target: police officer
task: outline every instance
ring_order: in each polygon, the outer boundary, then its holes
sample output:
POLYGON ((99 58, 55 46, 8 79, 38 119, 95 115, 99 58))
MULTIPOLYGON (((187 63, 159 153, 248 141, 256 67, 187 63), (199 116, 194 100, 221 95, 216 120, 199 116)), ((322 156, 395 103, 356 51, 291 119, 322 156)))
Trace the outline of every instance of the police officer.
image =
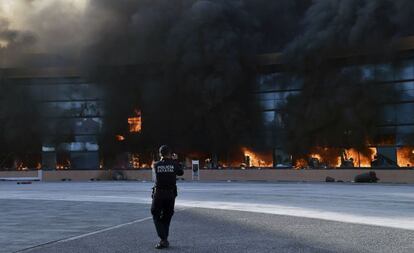
POLYGON ((153 188, 151 212, 152 214, 157 233, 161 240, 155 247, 156 249, 168 248, 169 246, 168 238, 171 219, 174 213, 175 199, 177 195, 176 176, 182 176, 184 172, 182 167, 178 161, 176 155, 173 156, 169 147, 163 144, 159 149, 161 160, 155 163, 153 167, 155 174, 155 184, 153 188))

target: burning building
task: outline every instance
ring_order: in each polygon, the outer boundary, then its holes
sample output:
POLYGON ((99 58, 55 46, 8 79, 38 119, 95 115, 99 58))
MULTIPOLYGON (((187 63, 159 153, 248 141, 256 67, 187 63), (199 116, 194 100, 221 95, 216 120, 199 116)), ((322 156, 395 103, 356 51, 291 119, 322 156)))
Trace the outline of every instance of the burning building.
MULTIPOLYGON (((324 69, 323 77, 316 80, 308 77, 319 70, 308 69, 306 74, 294 73, 304 71, 300 69, 293 70, 286 67, 282 54, 269 54, 260 56, 263 74, 258 77, 258 86, 256 94, 264 109, 263 114, 270 133, 274 138, 268 138, 276 152, 292 154, 291 165, 298 168, 347 167, 412 167, 413 151, 412 147, 414 132, 412 128, 414 124, 414 95, 413 91, 414 65, 413 55, 414 41, 413 37, 407 37, 394 44, 392 58, 375 55, 348 52, 344 55, 334 55, 325 59, 330 66, 324 69), (330 73, 334 73, 335 80, 323 85, 330 73), (358 78, 348 79, 350 75, 358 78), (345 75, 347 79, 341 80, 345 75)), ((277 164, 285 164, 283 160, 277 160, 277 164)))
POLYGON ((19 1, 0 4, 0 64, 2 68, 0 83, 2 134, 0 139, 3 167, 48 167, 63 169, 72 168, 147 167, 156 156, 156 147, 167 142, 183 157, 206 161, 206 168, 227 167, 334 167, 411 166, 413 127, 413 43, 411 26, 414 8, 411 0, 343 0, 323 1, 283 0, 271 2, 263 0, 118 1, 107 0, 53 1, 47 0, 19 1), (25 165, 25 161, 36 161, 25 165))

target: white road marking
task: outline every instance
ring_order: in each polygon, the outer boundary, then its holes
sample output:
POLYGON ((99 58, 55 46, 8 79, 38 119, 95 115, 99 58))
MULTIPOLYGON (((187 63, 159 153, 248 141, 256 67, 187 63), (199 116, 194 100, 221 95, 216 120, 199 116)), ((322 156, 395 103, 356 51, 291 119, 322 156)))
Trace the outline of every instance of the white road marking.
MULTIPOLYGON (((68 242, 84 238, 98 234, 105 232, 114 230, 127 226, 143 222, 152 219, 152 215, 148 217, 144 218, 125 223, 117 225, 87 233, 76 236, 71 237, 54 241, 53 241, 38 245, 28 248, 17 251, 14 253, 26 252, 43 247, 48 245, 52 245, 62 243, 68 242)), ((176 212, 184 211, 185 210, 190 209, 188 208, 178 207, 177 209, 176 207, 176 212)))
POLYGON ((152 217, 146 217, 146 218, 135 220, 130 222, 117 225, 91 232, 76 236, 58 240, 52 241, 38 245, 16 251, 14 253, 28 252, 37 249, 41 248, 45 246, 68 242, 98 234, 109 231, 121 228, 130 225, 146 221, 152 219, 152 217))
POLYGON ((88 233, 77 236, 72 237, 65 239, 59 240, 53 243, 59 243, 68 242, 87 237, 105 232, 117 229, 130 225, 143 222, 148 220, 152 219, 152 215, 151 217, 147 217, 142 219, 136 220, 118 225, 103 229, 88 233))

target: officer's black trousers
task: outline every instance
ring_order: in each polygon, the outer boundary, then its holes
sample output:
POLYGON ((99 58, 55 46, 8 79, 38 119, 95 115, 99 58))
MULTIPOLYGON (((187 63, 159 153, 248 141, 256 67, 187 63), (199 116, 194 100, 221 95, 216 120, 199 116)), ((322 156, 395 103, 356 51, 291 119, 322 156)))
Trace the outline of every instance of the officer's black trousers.
POLYGON ((169 234, 169 230, 171 219, 174 213, 174 209, 176 194, 174 190, 155 189, 153 196, 152 206, 151 207, 151 211, 158 236, 163 240, 167 240, 169 234))

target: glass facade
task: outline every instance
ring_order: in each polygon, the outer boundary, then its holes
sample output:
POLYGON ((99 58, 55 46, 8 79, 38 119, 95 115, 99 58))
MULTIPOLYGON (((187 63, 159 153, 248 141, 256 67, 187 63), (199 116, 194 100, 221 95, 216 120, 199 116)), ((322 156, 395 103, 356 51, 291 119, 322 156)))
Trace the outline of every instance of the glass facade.
POLYGON ((267 145, 272 147, 273 149, 280 148, 280 144, 278 141, 278 137, 281 131, 283 131, 283 122, 281 112, 281 107, 286 103, 289 96, 293 96, 299 94, 303 84, 301 80, 288 74, 275 72, 275 73, 262 74, 257 79, 257 84, 255 92, 255 96, 261 105, 265 130, 260 136, 260 138, 264 138, 267 145))
POLYGON ((96 84, 90 82, 76 75, 65 76, 64 72, 60 77, 59 73, 51 77, 21 76, 15 74, 11 77, 5 75, 3 79, 3 85, 10 87, 15 87, 28 93, 38 109, 41 118, 43 133, 42 139, 43 167, 46 169, 95 169, 100 167, 98 138, 102 131, 103 115, 103 94, 96 84))
MULTIPOLYGON (((378 126, 379 132, 387 136, 393 136, 393 143, 386 143, 397 149, 402 146, 412 146, 414 131, 414 58, 412 59, 402 59, 395 63, 391 64, 373 64, 355 65, 348 67, 341 67, 345 71, 348 69, 359 69, 364 80, 375 80, 379 85, 392 86, 395 90, 399 91, 399 96, 395 98, 392 102, 385 104, 380 108, 382 112, 382 117, 378 121, 378 126)), ((271 141, 274 149, 278 149, 284 146, 280 142, 279 134, 283 134, 283 121, 281 115, 281 108, 286 102, 286 98, 300 93, 303 83, 299 78, 293 77, 294 75, 277 70, 271 71, 267 67, 267 71, 258 77, 255 95, 262 106, 262 110, 264 121, 268 134, 261 137, 268 138, 275 138, 271 141)))
MULTIPOLYGON (((52 168, 93 169, 99 168, 100 164, 99 151, 99 136, 103 134, 104 100, 102 91, 98 85, 83 78, 78 74, 55 73, 51 75, 37 75, 33 70, 31 75, 2 73, 1 85, 20 88, 28 92, 40 110, 43 126, 42 147, 43 157, 48 160, 43 162, 44 166, 52 168)), ((400 96, 390 103, 381 106, 382 116, 378 123, 378 128, 384 136, 392 136, 392 143, 386 143, 387 146, 393 146, 396 150, 405 147, 413 146, 414 136, 414 59, 403 59, 393 64, 365 64, 342 67, 343 71, 356 68, 361 70, 362 78, 366 80, 375 80, 379 85, 392 86, 400 92, 400 96)), ((264 130, 258 134, 264 141, 267 150, 272 150, 273 158, 280 156, 285 160, 292 155, 287 153, 283 150, 282 136, 284 131, 284 124, 282 114, 282 107, 290 96, 299 95, 304 85, 302 80, 294 75, 278 70, 273 70, 259 75, 257 79, 257 85, 253 95, 260 102, 264 124, 264 130)), ((141 128, 140 112, 137 112, 137 117, 128 118, 128 122, 131 132, 139 132, 141 128)), ((408 162, 412 153, 404 149, 403 151, 408 162)), ((7 106, 1 106, 0 115, 6 115, 7 106)), ((0 94, 0 98, 6 94, 0 94)))

